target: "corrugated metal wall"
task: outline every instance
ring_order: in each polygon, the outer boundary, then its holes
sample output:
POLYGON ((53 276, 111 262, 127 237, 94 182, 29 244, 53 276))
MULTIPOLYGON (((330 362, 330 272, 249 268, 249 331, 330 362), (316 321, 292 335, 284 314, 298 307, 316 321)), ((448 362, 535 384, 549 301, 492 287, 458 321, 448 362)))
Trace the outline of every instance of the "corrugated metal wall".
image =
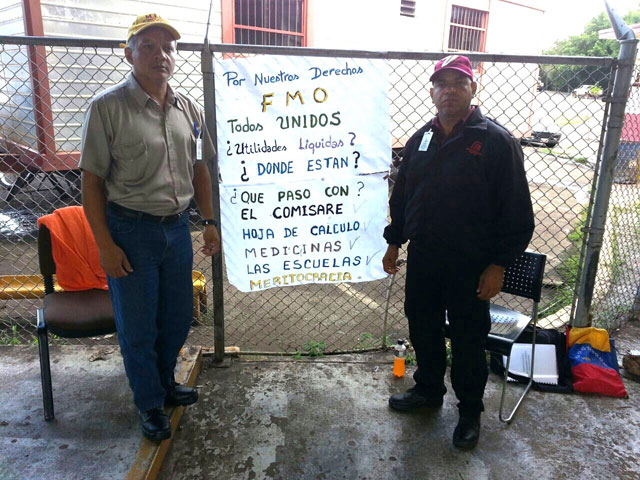
MULTIPOLYGON (((20 50, 17 46, 11 46, 0 55, 0 122, 2 126, 0 130, 0 137, 16 142, 20 141, 31 147, 35 146, 35 126, 30 82, 26 82, 19 73, 24 65, 29 63, 24 50, 20 50)), ((25 32, 22 4, 20 0, 0 0, 0 35, 23 36, 25 32)), ((0 140, 0 154, 4 153, 4 149, 0 140)))
MULTIPOLYGON (((174 1, 145 2, 130 0, 41 0, 41 12, 44 32, 44 36, 75 38, 125 39, 129 27, 137 15, 147 13, 157 13, 174 25, 182 35, 181 42, 202 42, 205 34, 210 0, 192 0, 188 6, 176 6, 174 1)), ((78 49, 66 47, 54 47, 47 63, 48 77, 54 86, 50 92, 51 109, 56 119, 53 128, 57 152, 72 152, 80 141, 79 134, 87 100, 100 91, 116 83, 129 68, 124 64, 105 65, 99 56, 77 55, 78 49), (78 71, 77 75, 69 76, 68 71, 78 71)), ((0 63, 0 117, 4 119, 0 136, 22 146, 38 151, 31 84, 22 76, 30 74, 24 67, 29 64, 27 56, 22 52, 4 51, 0 63)), ((25 35, 23 2, 13 0, 0 0, 0 35, 25 35)), ((213 0, 209 38, 212 43, 221 41, 221 5, 219 0, 213 0)), ((188 84, 188 75, 181 68, 177 68, 176 80, 182 85, 188 84)), ((202 96, 198 86, 198 91, 184 92, 197 99, 202 96)))
MULTIPOLYGON (((148 13, 157 13, 174 25, 181 34, 183 42, 202 42, 205 33, 210 0, 192 0, 183 6, 171 0, 159 1, 114 0, 107 1, 101 0, 41 0, 42 13, 45 35, 78 38, 122 39, 126 37, 127 30, 137 15, 148 13)), ((210 42, 219 42, 221 38, 221 29, 220 0, 214 0, 209 31, 210 42)))
POLYGON ((12 35, 21 36, 25 34, 21 1, 17 0, 0 0, 0 35, 12 35))

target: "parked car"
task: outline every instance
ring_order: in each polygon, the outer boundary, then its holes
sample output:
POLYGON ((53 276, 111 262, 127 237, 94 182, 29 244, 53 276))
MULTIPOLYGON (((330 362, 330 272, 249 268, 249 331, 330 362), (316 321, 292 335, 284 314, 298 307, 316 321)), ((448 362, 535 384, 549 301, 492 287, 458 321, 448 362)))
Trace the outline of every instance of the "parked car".
POLYGON ((524 146, 543 147, 553 148, 558 144, 562 135, 559 130, 558 126, 552 120, 544 120, 546 121, 541 121, 533 125, 530 134, 520 138, 520 144, 524 146))
POLYGON ((582 85, 572 91, 571 95, 576 98, 582 98, 586 97, 595 98, 599 98, 603 96, 604 92, 602 88, 598 85, 582 85))
POLYGON ((582 85, 572 91, 571 96, 576 98, 580 98, 587 97, 590 90, 595 85, 582 85))

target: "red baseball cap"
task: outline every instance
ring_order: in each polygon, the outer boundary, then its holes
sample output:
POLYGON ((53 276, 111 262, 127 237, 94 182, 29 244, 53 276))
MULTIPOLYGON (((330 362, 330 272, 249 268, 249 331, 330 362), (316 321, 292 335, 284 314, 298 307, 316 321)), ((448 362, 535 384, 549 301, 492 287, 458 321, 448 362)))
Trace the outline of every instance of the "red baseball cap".
POLYGON ((435 76, 441 71, 449 69, 457 70, 469 78, 474 82, 473 71, 469 58, 465 56, 455 54, 457 55, 450 55, 442 59, 437 62, 433 73, 430 78, 430 81, 433 81, 435 76))

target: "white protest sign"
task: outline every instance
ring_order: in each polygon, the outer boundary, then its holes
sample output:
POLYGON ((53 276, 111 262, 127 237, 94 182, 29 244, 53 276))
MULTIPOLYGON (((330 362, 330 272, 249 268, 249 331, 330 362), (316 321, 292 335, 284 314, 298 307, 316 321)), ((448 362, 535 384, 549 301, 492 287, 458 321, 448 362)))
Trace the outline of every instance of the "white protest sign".
POLYGON ((216 111, 220 173, 223 183, 267 183, 286 178, 322 178, 327 175, 364 174, 388 170, 391 157, 388 106, 386 88, 385 63, 379 60, 272 56, 226 60, 216 65, 216 111))
POLYGON ((221 191, 222 225, 226 226, 223 233, 227 272, 230 283, 242 291, 255 291, 273 287, 317 283, 355 282, 385 277, 382 267, 382 258, 386 249, 382 234, 386 221, 386 202, 388 186, 384 173, 320 182, 311 180, 278 184, 222 186, 221 191))
POLYGON ((388 110, 383 62, 374 60, 270 56, 266 58, 248 58, 225 60, 216 65, 216 109, 223 239, 227 274, 232 285, 245 293, 274 287, 318 283, 354 282, 374 280, 386 276, 380 263, 387 247, 382 235, 386 222, 388 185, 385 179, 391 158, 388 110))

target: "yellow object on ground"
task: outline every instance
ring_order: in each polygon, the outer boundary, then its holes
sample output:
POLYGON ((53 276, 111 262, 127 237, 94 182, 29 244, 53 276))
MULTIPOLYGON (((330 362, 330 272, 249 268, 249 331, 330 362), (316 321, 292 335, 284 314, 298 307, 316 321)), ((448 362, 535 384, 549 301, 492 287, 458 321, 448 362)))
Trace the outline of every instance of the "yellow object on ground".
MULTIPOLYGON (((37 299, 44 298, 44 288, 43 277, 40 275, 0 275, 0 299, 5 300, 37 299)), ((194 317, 198 318, 201 313, 206 313, 207 305, 206 278, 201 272, 193 269, 192 274, 193 291, 194 317)), ((56 291, 63 291, 56 282, 54 276, 54 287, 56 291)))
POLYGON ((588 343, 594 348, 603 352, 609 352, 610 350, 609 336, 607 330, 593 327, 575 327, 570 329, 568 343, 569 348, 576 344, 581 344, 588 343))
MULTIPOLYGON (((44 298, 44 288, 43 277, 40 275, 2 275, 0 278, 0 299, 6 300, 13 299, 33 299, 44 298)), ((55 286, 55 291, 62 291, 56 281, 55 286)))

